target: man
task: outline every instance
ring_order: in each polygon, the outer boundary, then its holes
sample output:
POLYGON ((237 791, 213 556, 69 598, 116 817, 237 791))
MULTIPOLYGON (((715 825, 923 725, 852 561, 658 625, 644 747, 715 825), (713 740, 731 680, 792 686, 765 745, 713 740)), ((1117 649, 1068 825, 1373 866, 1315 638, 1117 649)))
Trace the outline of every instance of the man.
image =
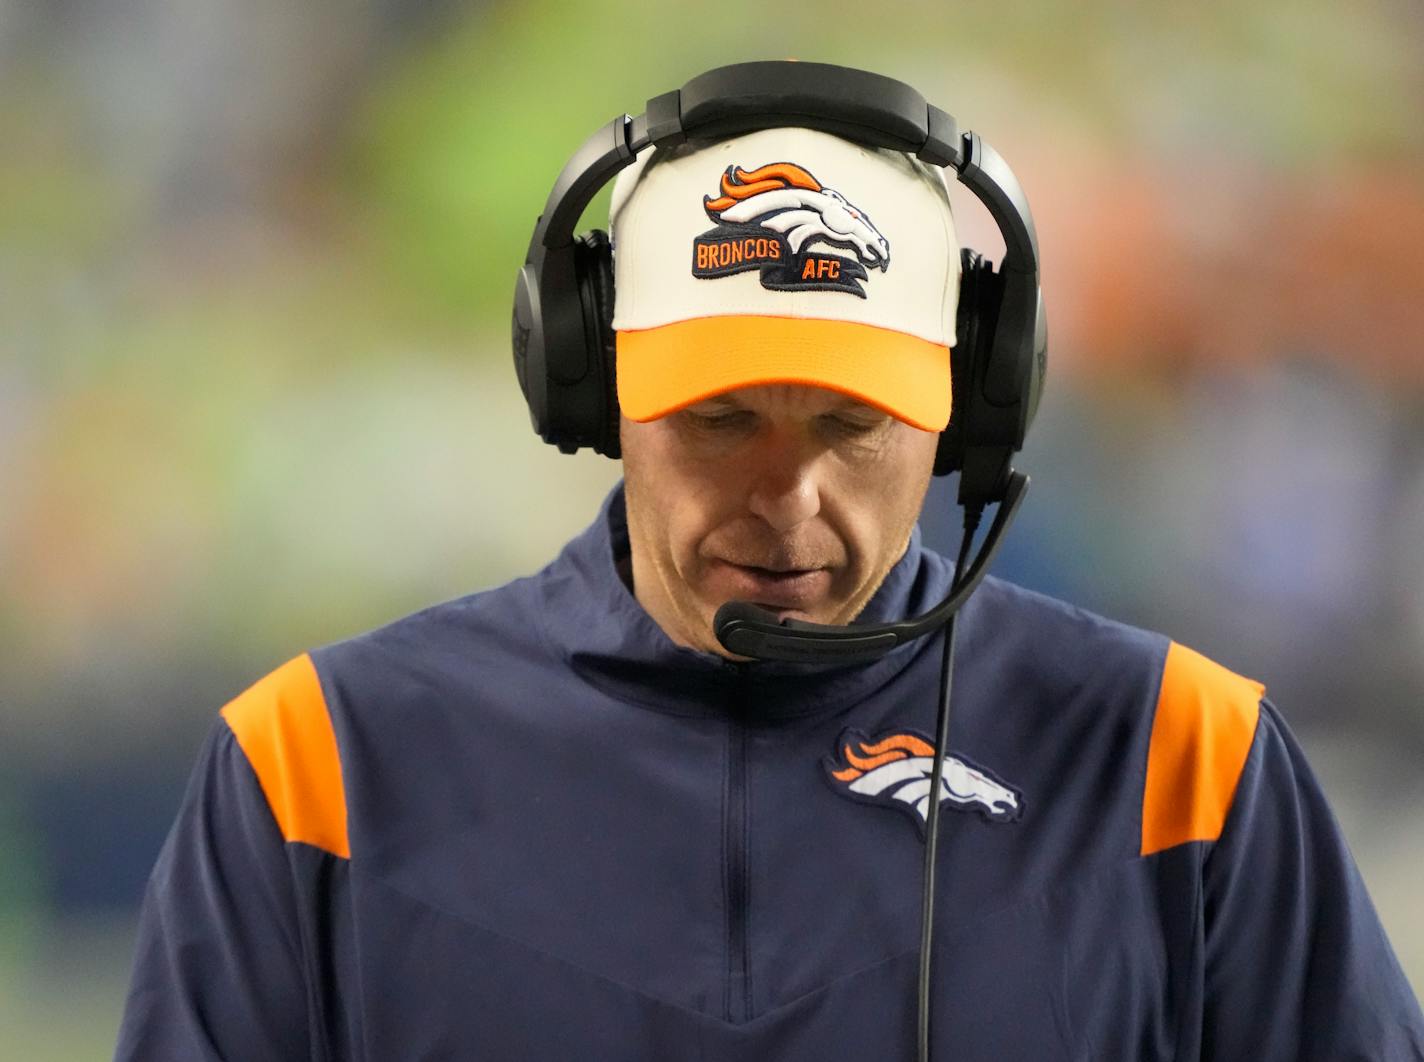
MULTIPOLYGON (((623 483, 588 529, 542 572, 293 659, 223 708, 149 886, 119 1059, 907 1059, 913 1057, 920 873, 940 664, 939 640, 924 637, 867 662, 788 664, 738 659, 716 639, 712 617, 727 600, 756 602, 778 616, 843 626, 921 614, 947 595, 952 565, 921 546, 915 524, 948 415, 960 257, 941 173, 907 156, 806 129, 776 128, 647 152, 619 176, 612 205, 623 483)), ((953 723, 945 754, 933 1011, 937 1059, 1424 1059, 1424 1023, 1317 785, 1263 688, 1169 641, 990 579, 960 612, 953 723)))

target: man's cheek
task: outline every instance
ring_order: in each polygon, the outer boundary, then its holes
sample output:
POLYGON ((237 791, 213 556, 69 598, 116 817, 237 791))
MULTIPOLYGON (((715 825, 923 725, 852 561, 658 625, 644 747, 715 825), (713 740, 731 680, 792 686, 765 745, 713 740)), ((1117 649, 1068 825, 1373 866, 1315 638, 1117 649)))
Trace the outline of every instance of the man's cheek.
POLYGON ((699 549, 703 536, 695 532, 692 527, 683 528, 674 523, 672 527, 671 545, 673 558, 678 575, 693 591, 697 591, 705 575, 706 562, 702 556, 699 549))

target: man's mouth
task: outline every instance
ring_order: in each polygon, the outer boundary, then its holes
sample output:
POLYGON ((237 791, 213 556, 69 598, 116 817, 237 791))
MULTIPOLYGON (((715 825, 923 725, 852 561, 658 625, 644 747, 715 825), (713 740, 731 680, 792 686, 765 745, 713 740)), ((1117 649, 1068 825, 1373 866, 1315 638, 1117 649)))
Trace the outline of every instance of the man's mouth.
POLYGON ((709 577, 718 596, 757 604, 773 610, 786 611, 805 609, 824 599, 830 587, 832 575, 828 568, 793 569, 775 569, 739 564, 718 560, 713 563, 709 571, 709 577))

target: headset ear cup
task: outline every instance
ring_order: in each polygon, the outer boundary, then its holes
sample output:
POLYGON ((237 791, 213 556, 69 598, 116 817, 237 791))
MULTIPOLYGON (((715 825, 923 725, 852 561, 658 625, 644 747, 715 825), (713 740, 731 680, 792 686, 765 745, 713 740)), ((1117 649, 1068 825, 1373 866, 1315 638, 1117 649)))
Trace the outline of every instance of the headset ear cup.
POLYGON ((583 385, 589 390, 588 407, 595 412, 592 421, 580 425, 582 435, 596 452, 615 459, 621 456, 619 433, 619 412, 616 390, 616 343, 612 324, 614 305, 614 275, 609 237, 603 230, 593 230, 576 240, 576 269, 580 298, 583 305, 589 376, 583 385))
POLYGON ((961 274, 956 322, 956 343, 951 352, 951 373, 952 407, 949 422, 940 435, 933 472, 937 476, 947 475, 962 468, 975 359, 978 355, 984 315, 982 274, 987 270, 979 253, 965 247, 961 252, 961 274))
POLYGON ((620 430, 620 408, 617 395, 616 378, 616 335, 612 325, 615 306, 615 277, 610 243, 603 232, 599 230, 598 235, 603 238, 600 254, 594 263, 593 287, 597 304, 602 355, 597 366, 605 391, 606 399, 605 405, 606 419, 604 433, 604 445, 597 451, 617 460, 621 455, 620 430))
POLYGON ((1047 334, 1046 315, 1041 288, 1037 294, 1033 353, 1029 369, 1029 381, 1026 400, 1027 406, 1024 428, 1025 438, 1035 418, 1041 399, 1047 371, 1047 334))
POLYGON ((545 399, 547 394, 542 337, 537 311, 537 279, 527 264, 519 272, 516 281, 511 327, 512 353, 519 386, 529 408, 532 427, 541 438, 545 437, 547 421, 545 399))

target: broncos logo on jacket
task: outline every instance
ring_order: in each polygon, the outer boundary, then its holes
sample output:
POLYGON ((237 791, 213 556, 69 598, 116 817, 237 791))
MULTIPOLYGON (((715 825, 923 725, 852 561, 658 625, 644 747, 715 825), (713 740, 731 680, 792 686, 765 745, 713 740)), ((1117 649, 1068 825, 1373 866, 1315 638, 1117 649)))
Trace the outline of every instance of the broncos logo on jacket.
MULTIPOLYGON (((860 730, 848 729, 837 742, 841 757, 827 756, 824 762, 831 785, 845 795, 868 802, 897 807, 913 816, 923 833, 928 818, 934 751, 931 741, 911 731, 889 732, 871 740, 860 730)), ((1022 794, 993 776, 986 770, 955 756, 944 756, 939 798, 953 808, 976 811, 991 822, 1016 821, 1022 814, 1022 794)))
POLYGON ((693 276, 710 279, 759 268, 763 287, 773 290, 821 290, 844 291, 866 297, 860 282, 868 278, 867 268, 889 270, 890 244, 862 210, 796 163, 774 162, 749 171, 735 164, 722 173, 719 196, 704 195, 703 208, 716 227, 694 239, 693 276), (852 252, 814 251, 813 247, 835 248, 852 252))

